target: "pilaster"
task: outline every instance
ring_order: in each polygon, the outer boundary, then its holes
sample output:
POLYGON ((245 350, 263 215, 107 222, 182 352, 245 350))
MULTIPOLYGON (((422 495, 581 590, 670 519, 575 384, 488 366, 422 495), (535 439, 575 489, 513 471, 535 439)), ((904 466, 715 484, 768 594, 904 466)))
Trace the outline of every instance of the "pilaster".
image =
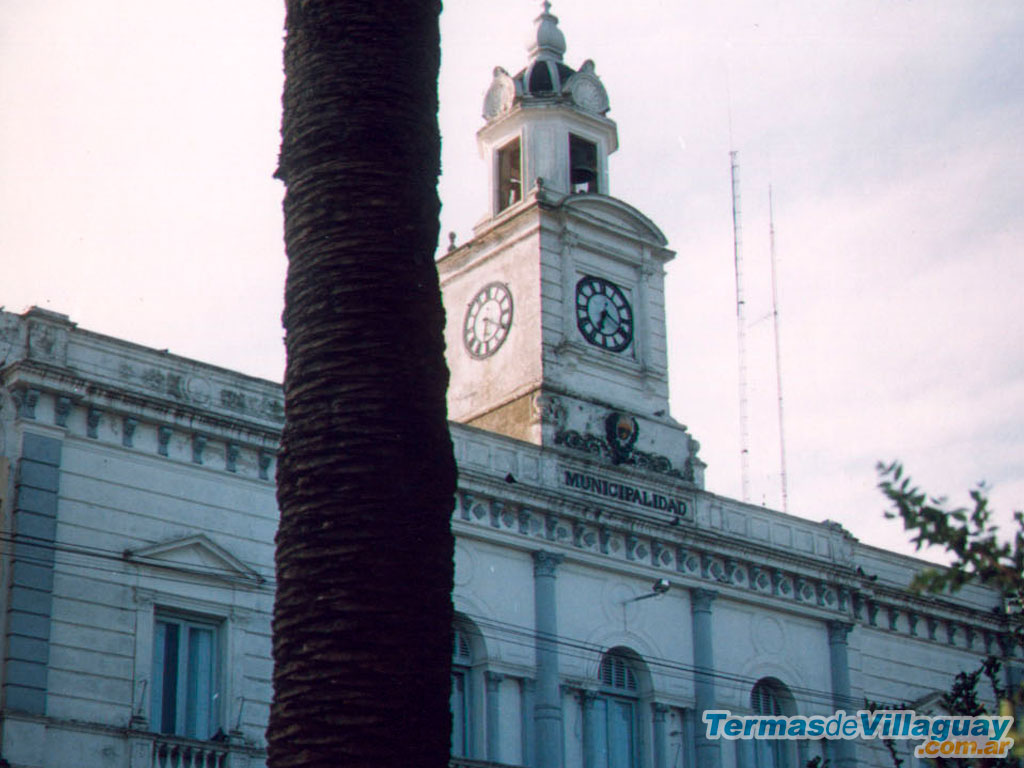
MULTIPOLYGON (((856 706, 851 694, 848 654, 848 636, 853 624, 840 621, 831 621, 827 624, 830 658, 830 666, 834 708, 838 710, 850 711, 856 706)), ((834 745, 837 768, 856 768, 855 742, 847 739, 840 739, 834 745)))
POLYGON ((560 695, 557 635, 557 616, 556 587, 557 569, 563 560, 562 554, 540 550, 533 552, 535 605, 537 686, 534 710, 536 745, 536 768, 560 768, 562 760, 562 712, 560 695))
POLYGON ((26 431, 23 436, 15 486, 15 503, 13 515, 13 555, 11 559, 10 583, 7 599, 7 634, 4 659, 3 694, 6 708, 35 715, 45 715, 48 678, 50 627, 53 597, 54 565, 62 443, 60 439, 26 431))
POLYGON ((486 694, 486 745, 487 759, 491 762, 498 763, 502 762, 500 751, 500 688, 505 676, 488 670, 485 674, 486 694))
POLYGON ((697 768, 721 768, 721 752, 719 740, 710 740, 706 738, 706 725, 703 721, 702 716, 704 711, 715 709, 716 699, 714 677, 712 607, 717 595, 716 591, 704 589, 691 589, 691 603, 695 681, 695 708, 696 712, 695 733, 697 768))

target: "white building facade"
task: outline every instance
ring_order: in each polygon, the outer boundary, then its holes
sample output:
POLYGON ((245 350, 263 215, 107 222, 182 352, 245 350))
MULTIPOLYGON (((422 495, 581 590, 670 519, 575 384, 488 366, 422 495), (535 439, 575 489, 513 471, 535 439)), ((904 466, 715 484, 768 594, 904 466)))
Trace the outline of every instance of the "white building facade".
MULTIPOLYGON (((525 69, 513 76, 498 67, 485 99, 480 149, 490 162, 488 210, 471 241, 450 250, 438 262, 448 317, 449 409, 460 476, 452 523, 456 536, 455 636, 452 673, 453 763, 565 768, 784 768, 824 755, 837 766, 888 765, 883 746, 874 742, 765 742, 708 740, 700 715, 709 708, 761 714, 826 714, 863 708, 865 701, 924 703, 991 652, 1019 666, 996 595, 972 587, 951 598, 913 594, 906 588, 922 562, 862 545, 836 523, 815 523, 706 492, 698 443, 669 413, 663 266, 674 256, 656 224, 610 193, 607 157, 618 145, 608 97, 591 61, 569 68, 557 18, 543 11, 525 69)), ((82 330, 63 315, 34 308, 22 315, 0 313, 0 525, 3 540, 0 756, 18 768, 262 766, 270 695, 270 616, 273 600, 274 454, 284 412, 279 385, 82 330)))

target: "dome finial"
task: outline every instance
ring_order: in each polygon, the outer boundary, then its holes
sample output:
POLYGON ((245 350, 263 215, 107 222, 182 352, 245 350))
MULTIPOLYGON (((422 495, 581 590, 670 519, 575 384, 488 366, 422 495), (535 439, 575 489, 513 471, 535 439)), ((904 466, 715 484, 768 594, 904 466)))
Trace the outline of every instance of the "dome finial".
POLYGON ((558 18, 550 13, 551 3, 547 0, 543 0, 542 7, 542 13, 535 19, 536 27, 536 38, 529 48, 530 60, 539 59, 561 61, 566 49, 565 37, 558 27, 558 18))

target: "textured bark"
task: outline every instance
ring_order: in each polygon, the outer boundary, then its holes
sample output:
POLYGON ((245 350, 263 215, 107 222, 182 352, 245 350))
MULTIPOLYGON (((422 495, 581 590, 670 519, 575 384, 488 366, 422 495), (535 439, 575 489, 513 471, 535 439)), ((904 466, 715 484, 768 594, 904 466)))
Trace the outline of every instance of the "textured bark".
POLYGON ((280 177, 285 181, 285 238, 289 262, 284 319, 287 353, 285 385, 286 421, 278 467, 278 499, 282 518, 277 538, 277 593, 274 618, 274 698, 268 731, 270 767, 446 766, 450 744, 449 685, 453 538, 449 526, 456 478, 444 401, 448 377, 443 358, 443 312, 433 255, 437 244, 439 204, 436 191, 440 144, 437 122, 440 2, 288 0, 280 177))

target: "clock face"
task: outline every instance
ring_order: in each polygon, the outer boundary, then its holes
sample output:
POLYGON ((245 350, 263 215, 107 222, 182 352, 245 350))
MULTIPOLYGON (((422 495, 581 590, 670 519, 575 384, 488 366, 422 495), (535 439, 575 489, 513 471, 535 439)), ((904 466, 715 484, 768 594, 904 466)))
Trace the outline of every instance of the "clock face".
POLYGON ((613 352, 621 352, 629 346, 633 338, 634 319, 632 309, 621 288, 609 281, 594 276, 585 276, 578 281, 576 288, 576 315, 578 328, 588 342, 613 352))
POLYGON ((479 291, 468 306, 464 321, 463 332, 463 340, 467 350, 472 357, 482 359, 491 355, 498 350, 508 335, 512 323, 513 311, 512 296, 507 286, 499 282, 492 282, 479 291))

